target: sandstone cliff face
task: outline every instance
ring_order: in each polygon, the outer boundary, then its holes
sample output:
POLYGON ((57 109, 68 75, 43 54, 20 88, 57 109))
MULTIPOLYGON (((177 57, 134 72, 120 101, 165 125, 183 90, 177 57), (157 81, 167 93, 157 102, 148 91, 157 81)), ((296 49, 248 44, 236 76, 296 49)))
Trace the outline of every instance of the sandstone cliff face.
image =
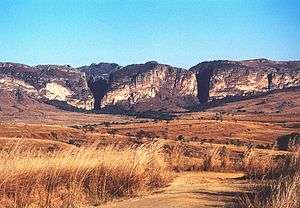
POLYGON ((100 109, 100 107, 106 107, 117 106, 127 110, 135 110, 139 111, 152 110, 156 110, 175 111, 179 109, 183 110, 189 107, 201 103, 205 103, 211 100, 234 96, 242 96, 279 89, 300 86, 300 62, 294 61, 285 62, 281 61, 272 61, 264 59, 256 59, 258 60, 236 61, 217 61, 203 62, 187 70, 153 62, 148 62, 144 64, 136 64, 123 67, 116 64, 102 63, 82 67, 75 69, 67 65, 63 66, 53 65, 40 65, 32 67, 26 65, 10 63, 0 63, 0 89, 15 91, 20 89, 32 97, 58 101, 63 101, 77 108, 90 109, 100 109))
POLYGON ((85 74, 69 66, 47 65, 40 65, 33 67, 21 64, 9 63, 0 63, 0 88, 10 91, 14 91, 18 90, 31 96, 37 99, 42 99, 64 101, 68 104, 77 108, 86 109, 92 109, 93 103, 93 97, 87 85, 85 74))
POLYGON ((215 99, 220 99, 229 96, 241 96, 271 90, 300 86, 300 62, 279 62, 262 59, 256 59, 258 60, 239 61, 241 62, 233 61, 221 61, 203 62, 191 68, 192 71, 195 71, 197 77, 198 95, 199 101, 203 103, 215 99))
POLYGON ((262 59, 257 60, 239 61, 217 61, 203 62, 193 67, 189 70, 182 69, 154 62, 148 62, 144 64, 136 64, 123 67, 115 64, 101 63, 82 68, 90 78, 88 82, 95 99, 95 109, 100 109, 100 106, 105 107, 119 105, 126 109, 141 110, 151 110, 155 109, 172 110, 179 106, 184 108, 216 99, 221 99, 230 96, 241 96, 263 92, 270 90, 300 86, 299 71, 299 62, 279 62, 262 59))
MULTIPOLYGON (((148 62, 144 64, 129 65, 111 74, 109 80, 109 89, 102 101, 102 106, 108 106, 118 104, 124 104, 133 105, 150 100, 154 99, 159 102, 163 102, 172 99, 176 105, 178 99, 186 105, 192 105, 190 97, 196 98, 197 93, 196 77, 194 72, 172 67, 168 65, 159 64, 156 62, 148 62), (186 99, 187 103, 184 103, 186 99)), ((196 103, 196 99, 192 100, 196 103)))

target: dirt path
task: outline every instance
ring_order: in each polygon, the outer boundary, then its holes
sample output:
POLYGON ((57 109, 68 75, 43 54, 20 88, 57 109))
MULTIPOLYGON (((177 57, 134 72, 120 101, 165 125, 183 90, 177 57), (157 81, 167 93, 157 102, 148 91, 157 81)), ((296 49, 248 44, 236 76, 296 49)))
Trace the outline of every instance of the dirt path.
POLYGON ((249 188, 249 184, 244 180, 240 179, 244 174, 232 173, 197 172, 182 173, 167 187, 151 195, 117 202, 111 202, 100 207, 107 208, 195 208, 222 207, 230 205, 239 194, 246 192, 247 188, 249 188))

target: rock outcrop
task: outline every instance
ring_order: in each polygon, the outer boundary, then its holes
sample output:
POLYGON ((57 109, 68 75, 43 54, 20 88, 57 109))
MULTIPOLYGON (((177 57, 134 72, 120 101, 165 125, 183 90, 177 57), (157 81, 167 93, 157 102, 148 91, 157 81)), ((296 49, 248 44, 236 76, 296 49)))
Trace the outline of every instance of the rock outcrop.
POLYGON ((195 66, 188 70, 158 63, 154 61, 148 62, 144 64, 134 64, 123 67, 116 64, 104 63, 94 64, 75 69, 67 65, 62 66, 54 65, 40 65, 32 67, 26 65, 10 63, 0 63, 0 89, 16 90, 20 89, 32 96, 49 100, 62 101, 77 108, 98 110, 102 107, 115 107, 126 110, 140 111, 153 110, 175 111, 184 110, 192 106, 218 99, 239 96, 246 96, 274 90, 300 86, 300 61, 273 61, 265 59, 254 59, 256 60, 234 61, 215 61, 203 62, 195 66))
POLYGON ((246 96, 246 95, 269 91, 277 89, 281 89, 300 86, 300 61, 291 61, 287 62, 281 61, 273 61, 265 59, 254 59, 256 60, 236 61, 219 61, 203 62, 189 69, 196 73, 198 90, 197 96, 200 102, 204 103, 210 100, 221 99, 230 96, 246 96))
POLYGON ((85 73, 88 79, 92 79, 95 81, 99 79, 104 79, 108 80, 109 79, 109 75, 122 68, 123 67, 115 63, 102 63, 104 62, 96 64, 94 63, 89 66, 84 66, 77 68, 81 71, 85 73))
POLYGON ((168 100, 172 100, 174 104, 182 105, 186 106, 193 105, 197 102, 197 99, 192 99, 197 95, 196 78, 195 73, 183 69, 177 68, 167 65, 160 64, 156 62, 148 62, 144 64, 129 65, 111 74, 108 81, 109 85, 109 89, 102 102, 102 106, 109 106, 118 104, 122 104, 132 106, 149 101, 149 102, 154 100, 159 103, 167 102, 168 100))
POLYGON ((17 90, 27 94, 36 99, 42 99, 60 101, 77 108, 89 110, 93 108, 93 98, 86 81, 85 73, 79 71, 67 65, 62 66, 56 65, 40 65, 32 67, 23 64, 7 63, 0 63, 0 88, 10 91, 15 91, 17 90))

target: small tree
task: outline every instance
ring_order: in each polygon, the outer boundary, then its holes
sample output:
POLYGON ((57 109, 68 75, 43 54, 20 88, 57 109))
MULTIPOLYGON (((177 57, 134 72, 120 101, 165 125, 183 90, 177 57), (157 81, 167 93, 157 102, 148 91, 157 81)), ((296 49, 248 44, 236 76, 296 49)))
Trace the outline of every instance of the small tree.
POLYGON ((17 88, 15 92, 15 94, 16 98, 19 103, 23 101, 24 99, 23 95, 20 89, 21 88, 17 88))

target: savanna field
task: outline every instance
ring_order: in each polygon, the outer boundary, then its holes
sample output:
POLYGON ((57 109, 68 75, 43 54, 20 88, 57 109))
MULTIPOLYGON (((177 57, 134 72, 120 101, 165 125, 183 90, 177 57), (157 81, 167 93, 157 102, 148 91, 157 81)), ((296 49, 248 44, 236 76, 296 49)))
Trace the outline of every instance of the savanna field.
POLYGON ((0 208, 300 208, 300 0, 86 0, 0 0, 0 208))
MULTIPOLYGON (((181 205, 187 207, 195 207, 200 204, 221 207, 239 207, 294 208, 299 207, 299 150, 296 142, 299 138, 298 120, 299 114, 284 112, 276 113, 254 114, 256 103, 262 103, 259 99, 237 102, 204 112, 176 114, 172 120, 146 119, 123 116, 72 113, 55 110, 46 112, 44 123, 35 122, 28 111, 25 115, 13 112, 15 123, 8 119, 2 110, 0 129, 0 206, 5 208, 16 207, 124 207, 160 207, 181 205), (233 112, 237 105, 245 107, 246 112, 233 112)), ((261 104, 260 109, 269 110, 271 102, 267 105, 261 104)), ((268 99, 272 99, 282 94, 272 94, 268 99)))

